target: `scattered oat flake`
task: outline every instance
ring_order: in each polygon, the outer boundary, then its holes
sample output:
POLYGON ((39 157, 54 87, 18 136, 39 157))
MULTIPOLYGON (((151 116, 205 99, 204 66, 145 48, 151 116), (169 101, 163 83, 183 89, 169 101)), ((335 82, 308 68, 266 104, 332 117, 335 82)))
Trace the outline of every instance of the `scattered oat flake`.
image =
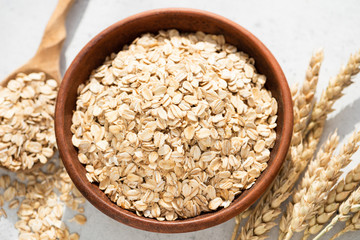
POLYGON ((71 235, 70 233, 69 240, 79 240, 80 237, 79 234, 75 233, 72 233, 71 235))
POLYGON ((87 220, 85 216, 80 214, 75 215, 71 220, 70 218, 69 222, 73 222, 74 221, 79 224, 82 225, 84 225, 85 224, 87 220))

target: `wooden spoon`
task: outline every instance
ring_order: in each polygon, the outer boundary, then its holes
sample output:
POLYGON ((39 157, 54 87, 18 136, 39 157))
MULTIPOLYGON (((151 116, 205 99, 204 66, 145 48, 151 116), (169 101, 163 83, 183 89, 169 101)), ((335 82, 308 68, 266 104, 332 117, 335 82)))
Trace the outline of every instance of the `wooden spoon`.
MULTIPOLYGON (((63 43, 66 37, 66 27, 65 22, 67 13, 70 8, 72 4, 75 0, 59 0, 57 5, 45 29, 45 31, 40 44, 36 53, 28 62, 13 72, 4 79, 0 84, 1 86, 6 87, 8 82, 12 79, 14 79, 18 73, 23 73, 28 74, 34 72, 44 72, 47 76, 46 80, 50 78, 55 79, 59 83, 61 82, 60 63, 60 56, 63 43)), ((37 161, 31 169, 37 168, 43 165, 37 161)), ((0 167, 3 168, 14 171, 13 169, 9 169, 1 165, 0 167)), ((22 171, 22 169, 17 170, 22 171)), ((28 171, 28 169, 23 171, 28 171)))
POLYGON ((45 29, 45 31, 40 44, 36 53, 34 57, 29 60, 26 64, 17 69, 9 75, 2 81, 1 81, 0 85, 5 87, 10 80, 15 78, 18 73, 23 73, 27 74, 33 72, 42 72, 46 73, 47 77, 55 79, 59 83, 61 82, 60 65, 60 55, 63 43, 66 37, 66 27, 65 25, 66 15, 71 5, 75 0, 59 0, 57 5, 45 29))

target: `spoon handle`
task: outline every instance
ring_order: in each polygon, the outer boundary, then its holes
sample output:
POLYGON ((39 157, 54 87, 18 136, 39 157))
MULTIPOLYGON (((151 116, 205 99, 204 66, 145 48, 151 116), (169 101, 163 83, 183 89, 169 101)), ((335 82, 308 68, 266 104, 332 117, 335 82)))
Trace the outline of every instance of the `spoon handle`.
POLYGON ((66 15, 72 4, 76 0, 59 0, 57 5, 45 29, 41 42, 35 55, 26 65, 36 67, 46 70, 47 73, 60 82, 61 78, 59 65, 60 61, 60 57, 62 45, 66 37, 66 15))

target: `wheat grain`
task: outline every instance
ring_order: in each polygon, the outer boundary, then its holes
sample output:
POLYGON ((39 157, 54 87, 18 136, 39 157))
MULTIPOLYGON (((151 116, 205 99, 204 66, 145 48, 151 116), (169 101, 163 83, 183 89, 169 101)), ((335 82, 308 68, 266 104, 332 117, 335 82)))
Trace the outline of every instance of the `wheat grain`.
POLYGON ((351 213, 356 213, 360 211, 360 187, 359 187, 354 191, 353 191, 347 200, 341 204, 339 208, 339 212, 331 221, 313 240, 317 240, 327 232, 332 229, 333 226, 339 221, 346 221, 351 217, 351 213))
MULTIPOLYGON (((313 109, 311 116, 310 122, 305 131, 306 136, 303 145, 304 145, 301 154, 300 161, 302 162, 301 166, 305 168, 307 164, 313 156, 316 150, 322 134, 327 115, 333 111, 332 107, 336 100, 340 98, 343 94, 342 93, 343 89, 350 85, 352 83, 351 78, 356 75, 359 71, 360 61, 360 51, 351 56, 346 66, 342 68, 339 73, 335 78, 331 79, 326 89, 322 94, 320 99, 316 103, 313 109)), ((290 222, 291 216, 287 216, 291 212, 288 208, 281 219, 280 226, 279 239, 283 239, 286 234, 287 229, 289 229, 290 222)))
POLYGON ((291 190, 304 167, 302 163, 298 162, 299 158, 293 158, 293 156, 298 155, 302 150, 302 135, 306 127, 306 122, 309 117, 316 88, 320 68, 323 58, 323 51, 318 51, 312 56, 306 75, 305 81, 300 90, 295 86, 291 89, 294 105, 294 126, 291 144, 291 149, 279 174, 275 179, 273 184, 260 200, 246 224, 242 229, 238 239, 262 239, 266 238, 265 234, 273 227, 276 225, 274 222, 281 212, 280 207, 281 203, 285 201, 290 195, 291 190))

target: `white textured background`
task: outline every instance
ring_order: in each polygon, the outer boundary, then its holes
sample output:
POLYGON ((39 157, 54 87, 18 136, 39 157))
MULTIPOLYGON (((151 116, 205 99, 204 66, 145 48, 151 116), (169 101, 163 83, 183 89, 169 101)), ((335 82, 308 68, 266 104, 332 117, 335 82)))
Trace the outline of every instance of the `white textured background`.
MULTIPOLYGON (((335 76, 341 65, 345 64, 350 54, 360 49, 360 2, 356 0, 340 1, 329 1, 325 0, 317 1, 280 1, 198 0, 184 0, 180 1, 162 0, 93 0, 89 1, 77 0, 69 13, 67 22, 68 36, 63 49, 61 65, 62 75, 82 47, 94 36, 109 25, 128 16, 145 10, 164 7, 190 7, 212 11, 233 20, 249 30, 259 38, 272 52, 282 67, 290 84, 303 81, 308 62, 313 51, 322 47, 325 51, 325 59, 321 71, 318 89, 318 93, 325 88, 330 77, 335 76)), ((56 4, 56 0, 0 0, 0 80, 13 70, 27 61, 34 53, 39 43, 46 24, 56 4)), ((75 224, 67 223, 72 231, 77 231, 81 236, 81 240, 105 239, 109 240, 116 239, 172 239, 181 240, 186 239, 211 240, 229 239, 234 225, 233 220, 209 229, 197 232, 181 234, 159 234, 147 232, 128 227, 113 220, 103 214, 87 203, 86 208, 87 224, 81 227, 75 224)), ((324 137, 337 128, 342 142, 356 129, 360 130, 360 77, 356 77, 355 84, 345 91, 345 96, 335 104, 336 111, 331 114, 326 126, 324 137)), ((11 240, 16 239, 17 233, 14 224, 16 220, 16 212, 8 210, 6 206, 9 217, 0 219, 0 240, 11 240)), ((348 233, 341 239, 360 239, 359 233, 348 233)), ((356 153, 351 167, 360 162, 360 153, 356 153)), ((74 213, 67 209, 65 218, 69 219, 74 213)), ((271 239, 276 239, 277 229, 271 231, 271 239)), ((328 239, 335 232, 331 232, 323 238, 328 239)), ((341 229, 343 225, 338 224, 336 230, 341 229)))

